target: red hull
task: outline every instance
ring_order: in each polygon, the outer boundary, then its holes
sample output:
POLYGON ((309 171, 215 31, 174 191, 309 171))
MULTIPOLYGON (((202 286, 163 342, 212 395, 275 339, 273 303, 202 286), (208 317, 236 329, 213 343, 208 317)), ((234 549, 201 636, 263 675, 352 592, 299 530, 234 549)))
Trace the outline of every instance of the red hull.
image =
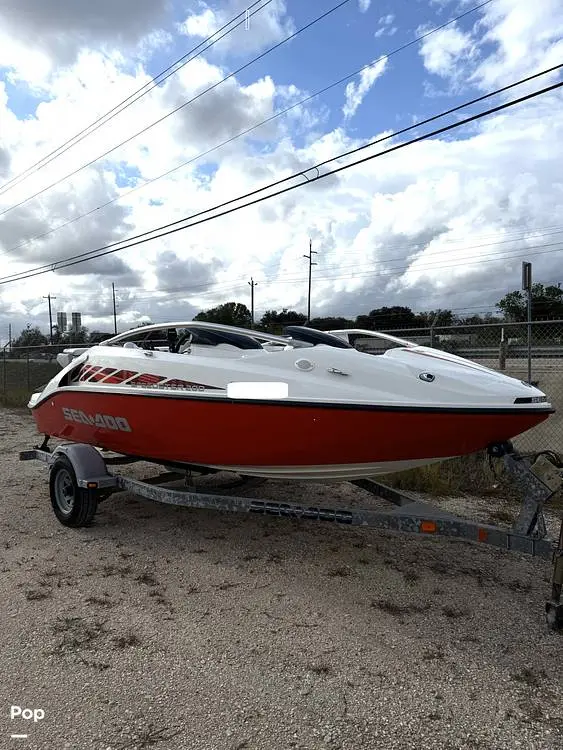
POLYGON ((120 453, 166 460, 218 466, 301 466, 363 463, 426 459, 468 454, 484 448, 490 443, 506 441, 545 420, 551 412, 519 409, 508 412, 496 410, 398 408, 292 404, 241 402, 169 396, 132 395, 79 391, 60 391, 34 408, 33 412, 39 432, 71 441, 88 443, 120 453), (109 429, 103 415, 108 415, 114 429, 109 429), (79 420, 96 419, 98 424, 87 424, 79 420), (112 418, 127 429, 116 429, 112 418))

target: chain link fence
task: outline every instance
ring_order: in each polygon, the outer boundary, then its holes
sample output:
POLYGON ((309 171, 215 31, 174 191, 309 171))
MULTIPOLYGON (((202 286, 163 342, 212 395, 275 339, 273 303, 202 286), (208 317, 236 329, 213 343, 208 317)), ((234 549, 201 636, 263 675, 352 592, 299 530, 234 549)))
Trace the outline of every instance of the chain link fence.
POLYGON ((11 347, 7 345, 0 352, 0 400, 4 405, 17 407, 26 405, 32 393, 40 389, 61 369, 56 359, 57 354, 62 351, 65 347, 61 345, 48 345, 21 347, 11 347))
MULTIPOLYGON (((530 451, 549 449, 563 454, 563 320, 527 323, 503 323, 408 329, 386 329, 382 331, 423 345, 446 351, 479 363, 520 380, 528 380, 545 392, 557 411, 548 420, 517 438, 514 443, 522 450, 530 451)), ((68 345, 32 346, 20 348, 6 346, 0 353, 0 400, 7 406, 25 406, 31 393, 42 388, 60 369, 55 356, 68 345)), ((355 347, 366 351, 389 346, 383 340, 369 339, 358 339, 355 347)))

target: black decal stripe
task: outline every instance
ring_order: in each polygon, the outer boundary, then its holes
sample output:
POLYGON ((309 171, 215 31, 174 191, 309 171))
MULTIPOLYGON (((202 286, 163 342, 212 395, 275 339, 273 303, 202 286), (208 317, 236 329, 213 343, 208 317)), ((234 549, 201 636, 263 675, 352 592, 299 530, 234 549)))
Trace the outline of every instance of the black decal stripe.
MULTIPOLYGON (((550 414, 556 412, 553 407, 546 408, 546 404, 540 404, 535 408, 525 406, 520 408, 510 404, 505 407, 487 406, 464 407, 455 405, 443 407, 430 405, 426 406, 422 405, 414 406, 405 405, 325 402, 303 401, 284 399, 231 399, 224 396, 215 395, 205 396, 187 391, 162 392, 148 390, 142 394, 120 391, 113 391, 110 395, 132 398, 167 398, 173 400, 192 400, 205 402, 230 404, 270 406, 290 408, 326 409, 405 413, 454 414, 498 415, 516 414, 550 414)), ((36 409, 45 401, 69 393, 82 393, 86 392, 91 395, 108 396, 106 389, 89 390, 81 386, 77 387, 69 386, 50 394, 35 404, 32 410, 36 409)))

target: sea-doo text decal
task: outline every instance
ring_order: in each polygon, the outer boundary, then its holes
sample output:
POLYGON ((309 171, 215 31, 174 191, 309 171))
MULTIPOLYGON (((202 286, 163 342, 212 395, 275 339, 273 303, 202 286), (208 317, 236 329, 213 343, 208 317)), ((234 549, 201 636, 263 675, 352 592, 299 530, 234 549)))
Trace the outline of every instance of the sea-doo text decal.
POLYGON ((87 414, 81 410, 77 410, 65 407, 62 408, 64 417, 66 420, 80 423, 104 429, 117 430, 127 432, 131 432, 132 430, 127 420, 122 417, 114 417, 109 415, 99 414, 87 414))

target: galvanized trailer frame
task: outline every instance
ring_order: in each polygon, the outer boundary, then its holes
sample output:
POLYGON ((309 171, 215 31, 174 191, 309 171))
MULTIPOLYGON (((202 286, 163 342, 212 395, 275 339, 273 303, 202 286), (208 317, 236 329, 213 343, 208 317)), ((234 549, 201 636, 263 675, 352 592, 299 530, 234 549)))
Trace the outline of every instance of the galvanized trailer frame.
POLYGON ((543 506, 563 486, 563 466, 557 455, 547 451, 528 457, 518 454, 510 443, 494 445, 489 448, 489 456, 503 459, 504 465, 522 492, 523 500, 519 516, 512 528, 508 530, 458 517, 372 479, 359 479, 351 483, 389 502, 391 507, 385 510, 364 508, 307 506, 197 490, 191 483, 191 472, 211 473, 201 467, 185 465, 168 467, 160 461, 151 461, 172 471, 142 481, 109 471, 107 467, 150 459, 125 456, 105 456, 92 445, 71 443, 58 445, 53 451, 49 450, 47 437, 41 446, 20 453, 20 460, 38 460, 49 466, 51 503, 60 522, 68 526, 87 526, 92 522, 99 502, 115 492, 128 491, 147 499, 178 506, 327 522, 405 532, 453 537, 551 560, 553 566, 551 599, 546 602, 546 619, 549 629, 563 629, 563 518, 558 541, 547 540, 543 506), (65 486, 72 501, 65 511, 64 502, 65 486), (166 485, 184 478, 185 486, 177 488, 166 485))

